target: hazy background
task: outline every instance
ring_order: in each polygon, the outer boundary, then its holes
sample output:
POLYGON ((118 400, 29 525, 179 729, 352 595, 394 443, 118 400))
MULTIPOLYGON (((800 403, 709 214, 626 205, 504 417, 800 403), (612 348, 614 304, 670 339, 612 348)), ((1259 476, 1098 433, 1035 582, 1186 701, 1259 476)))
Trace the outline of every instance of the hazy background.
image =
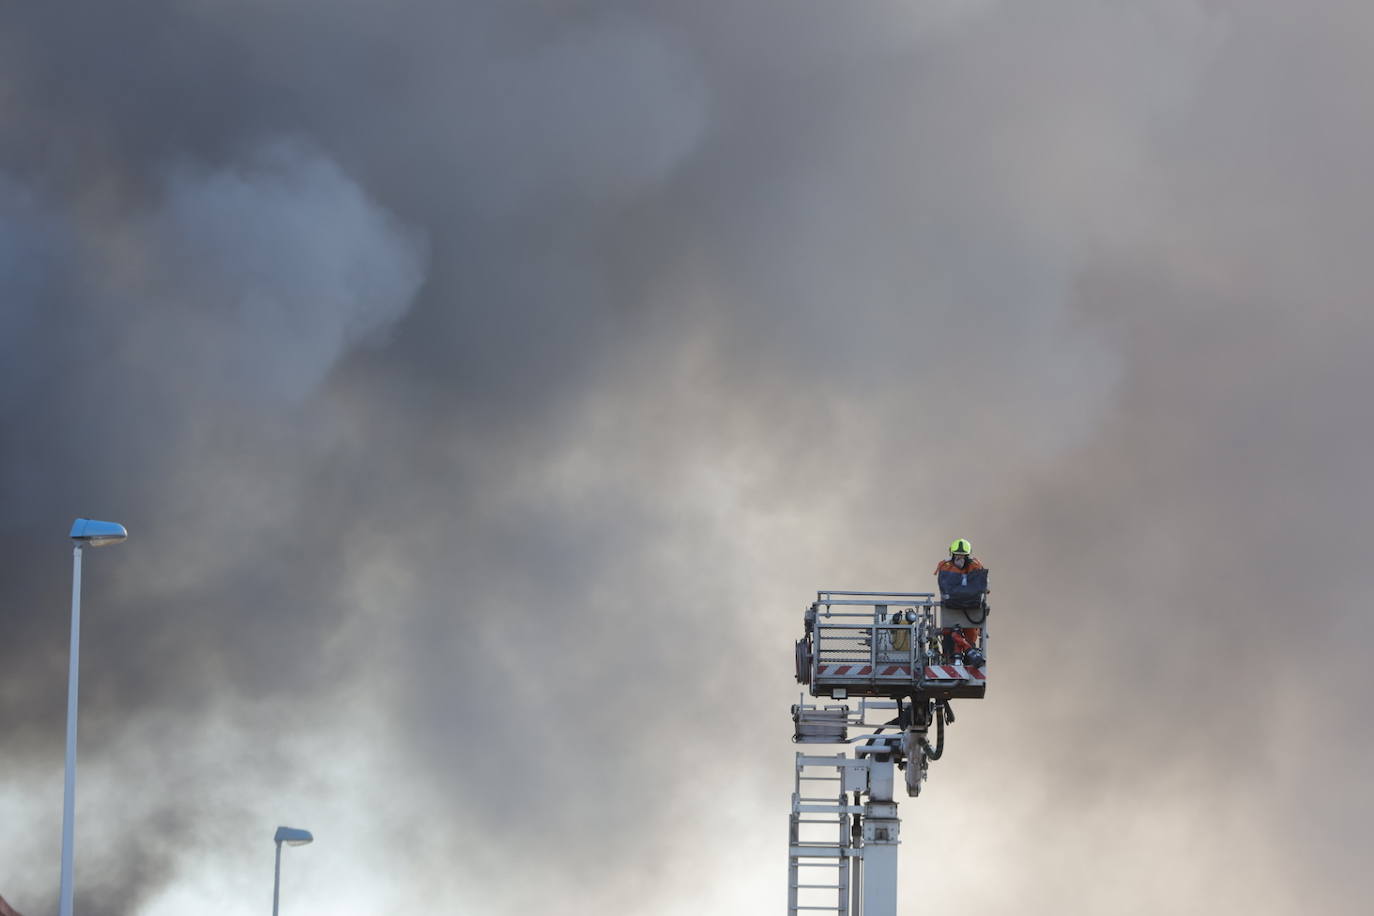
POLYGON ((0 7, 0 892, 28 916, 57 909, 72 518, 122 521, 130 540, 85 556, 76 901, 83 916, 266 913, 276 825, 308 827, 318 842, 283 854, 283 913, 775 914, 785 909, 793 640, 817 588, 925 589, 948 541, 966 536, 993 571, 992 680, 986 702, 966 703, 923 797, 903 806, 903 905, 1021 914, 1367 912, 1371 750, 1371 454, 1374 8, 1363 2, 1046 2, 394 0, 127 0, 0 7))

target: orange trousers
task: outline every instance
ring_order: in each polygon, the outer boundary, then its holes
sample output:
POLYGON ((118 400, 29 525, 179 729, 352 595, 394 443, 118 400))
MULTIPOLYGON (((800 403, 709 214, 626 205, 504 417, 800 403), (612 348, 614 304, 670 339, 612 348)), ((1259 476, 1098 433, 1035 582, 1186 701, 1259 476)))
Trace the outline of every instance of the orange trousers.
POLYGON ((952 645, 952 650, 951 654, 963 654, 978 644, 980 628, 965 628, 947 627, 942 629, 941 634, 947 637, 946 649, 948 653, 952 645))

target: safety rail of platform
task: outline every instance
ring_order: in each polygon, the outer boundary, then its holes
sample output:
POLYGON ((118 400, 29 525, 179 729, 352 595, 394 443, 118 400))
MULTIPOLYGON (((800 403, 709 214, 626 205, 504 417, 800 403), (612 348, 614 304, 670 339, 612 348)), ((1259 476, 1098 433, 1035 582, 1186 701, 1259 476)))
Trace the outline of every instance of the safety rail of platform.
POLYGON ((981 696, 985 688, 984 671, 959 664, 947 654, 937 616, 940 606, 935 594, 923 592, 821 590, 805 615, 806 636, 797 643, 797 673, 799 682, 810 685, 813 695, 829 695, 838 699, 853 695, 891 695, 926 686, 944 696, 981 696))

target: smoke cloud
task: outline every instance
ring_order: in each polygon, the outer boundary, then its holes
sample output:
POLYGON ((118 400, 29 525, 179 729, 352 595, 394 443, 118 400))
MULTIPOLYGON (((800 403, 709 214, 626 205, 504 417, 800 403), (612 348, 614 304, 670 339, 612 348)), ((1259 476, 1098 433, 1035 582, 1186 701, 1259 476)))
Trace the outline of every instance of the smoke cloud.
POLYGON ((261 912, 269 896, 275 826, 307 827, 318 841, 283 853, 283 906, 325 912, 754 913, 780 908, 785 893, 792 643, 816 589, 925 589, 948 541, 966 536, 994 572, 987 700, 964 704, 925 794, 903 805, 902 899, 993 912, 1364 913, 1370 898, 1358 877, 1371 810, 1367 591, 1370 308, 1367 56, 1373 20, 1362 6, 1170 1, 1137 10, 1086 3, 741 3, 211 4, 155 0, 0 12, 0 547, 0 719, 4 724, 0 892, 25 914, 57 908, 70 573, 63 533, 77 515, 126 523, 129 541, 85 557, 77 840, 77 907, 86 915, 261 912))

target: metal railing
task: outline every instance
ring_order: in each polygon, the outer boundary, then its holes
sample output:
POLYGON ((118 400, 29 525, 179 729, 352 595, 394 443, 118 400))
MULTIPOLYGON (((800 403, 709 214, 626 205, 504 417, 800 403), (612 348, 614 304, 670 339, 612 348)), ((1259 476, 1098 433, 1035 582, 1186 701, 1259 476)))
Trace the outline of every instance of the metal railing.
POLYGON ((807 628, 813 635, 814 665, 855 664, 881 665, 906 664, 914 671, 933 657, 936 601, 934 593, 838 591, 826 590, 817 593, 817 600, 808 610, 806 617, 807 628))
MULTIPOLYGON (((805 613, 806 639, 799 643, 799 656, 804 656, 809 684, 819 677, 828 680, 862 678, 875 681, 908 674, 919 682, 928 665, 962 664, 962 655, 957 655, 952 636, 942 635, 943 614, 937 594, 921 592, 889 592, 826 590, 817 592, 817 599, 805 613), (908 666, 907 672, 891 670, 893 665, 908 666), (852 671, 837 670, 837 666, 858 666, 852 671)), ((986 659, 987 635, 986 624, 980 625, 976 642, 982 658, 986 659)), ((950 621, 955 627, 968 625, 950 621)))

